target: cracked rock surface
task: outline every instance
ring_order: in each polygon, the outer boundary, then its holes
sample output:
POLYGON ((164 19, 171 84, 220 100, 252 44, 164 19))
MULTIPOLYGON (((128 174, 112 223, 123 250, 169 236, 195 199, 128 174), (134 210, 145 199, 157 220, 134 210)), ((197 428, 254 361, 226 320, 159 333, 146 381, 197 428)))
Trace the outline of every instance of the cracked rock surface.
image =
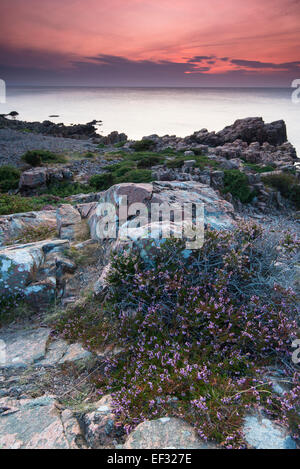
POLYGON ((0 368, 23 368, 30 365, 41 366, 53 366, 64 363, 77 361, 83 359, 91 358, 91 353, 83 349, 80 344, 69 344, 62 340, 57 340, 49 343, 51 330, 47 328, 39 328, 37 329, 22 330, 14 331, 0 331, 0 339, 5 345, 4 351, 5 355, 5 359, 0 364, 0 368))
POLYGON ((35 399, 12 400, 5 398, 0 399, 0 449, 75 449, 83 446, 83 439, 81 435, 80 427, 74 417, 68 413, 61 413, 56 406, 55 399, 51 396, 45 396, 35 399))

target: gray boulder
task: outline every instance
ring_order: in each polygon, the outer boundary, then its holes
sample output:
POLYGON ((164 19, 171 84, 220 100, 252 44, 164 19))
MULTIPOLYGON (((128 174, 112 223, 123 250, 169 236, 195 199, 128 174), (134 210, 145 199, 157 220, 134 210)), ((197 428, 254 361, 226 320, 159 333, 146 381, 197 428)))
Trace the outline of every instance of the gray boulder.
POLYGON ((22 172, 19 184, 19 191, 23 194, 31 193, 35 193, 37 189, 46 188, 49 184, 66 181, 69 181, 73 179, 73 175, 71 171, 67 168, 45 167, 39 167, 22 172))

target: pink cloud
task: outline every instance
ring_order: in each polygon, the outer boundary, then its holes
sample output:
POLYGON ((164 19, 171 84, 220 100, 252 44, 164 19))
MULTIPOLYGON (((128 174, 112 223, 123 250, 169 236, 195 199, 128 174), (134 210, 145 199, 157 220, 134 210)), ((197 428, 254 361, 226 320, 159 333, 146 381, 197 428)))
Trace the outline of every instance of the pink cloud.
MULTIPOLYGON (((1 0, 0 41, 7 52, 5 59, 6 64, 17 65, 13 63, 18 50, 21 65, 34 65, 38 67, 72 67, 72 62, 100 54, 125 57, 131 60, 171 61, 184 63, 196 56, 215 57, 269 63, 284 63, 297 61, 299 57, 300 41, 299 29, 300 9, 300 2, 293 0, 252 0, 252 2, 209 0, 113 0, 1 0), (15 52, 10 58, 9 50, 15 52), (37 63, 36 56, 41 57, 37 63)), ((220 59, 213 61, 208 59, 198 65, 199 72, 208 67, 207 73, 221 74, 239 69, 238 65, 220 59)), ((262 68, 255 67, 256 73, 263 73, 262 68)))

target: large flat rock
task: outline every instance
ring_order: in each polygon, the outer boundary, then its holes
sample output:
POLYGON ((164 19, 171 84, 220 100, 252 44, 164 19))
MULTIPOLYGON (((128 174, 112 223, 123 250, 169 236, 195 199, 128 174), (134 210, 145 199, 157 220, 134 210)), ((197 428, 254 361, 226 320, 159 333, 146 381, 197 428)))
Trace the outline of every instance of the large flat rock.
POLYGON ((2 340, 5 345, 5 359, 2 363, 2 368, 20 368, 30 366, 38 362, 44 358, 46 354, 47 341, 49 340, 50 334, 50 329, 39 328, 41 329, 23 330, 3 332, 0 329, 0 340, 2 340))

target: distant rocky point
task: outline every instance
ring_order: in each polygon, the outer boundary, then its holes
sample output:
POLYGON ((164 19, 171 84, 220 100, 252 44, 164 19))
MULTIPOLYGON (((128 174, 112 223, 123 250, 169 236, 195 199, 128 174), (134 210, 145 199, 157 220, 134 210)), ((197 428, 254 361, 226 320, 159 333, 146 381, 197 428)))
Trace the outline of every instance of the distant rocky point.
MULTIPOLYGON (((162 137, 155 135, 146 138, 162 139, 163 140, 170 139, 192 144, 196 143, 208 145, 214 147, 228 143, 232 143, 238 139, 242 140, 248 144, 255 142, 262 144, 266 142, 272 145, 280 145, 287 141, 287 135, 285 122, 281 120, 266 124, 261 117, 251 117, 237 120, 233 125, 225 127, 222 131, 216 132, 209 132, 206 128, 196 132, 192 135, 184 138, 166 136, 162 137)), ((10 120, 4 115, 0 115, 0 127, 18 130, 29 130, 33 132, 56 137, 83 139, 88 139, 92 138, 96 139, 95 143, 114 144, 123 141, 127 141, 128 137, 124 133, 113 132, 107 137, 100 136, 97 132, 96 125, 100 125, 102 121, 94 120, 86 124, 64 125, 62 122, 57 124, 47 120, 42 122, 29 122, 17 120, 10 120)), ((59 116, 49 116, 53 118, 59 116)))

